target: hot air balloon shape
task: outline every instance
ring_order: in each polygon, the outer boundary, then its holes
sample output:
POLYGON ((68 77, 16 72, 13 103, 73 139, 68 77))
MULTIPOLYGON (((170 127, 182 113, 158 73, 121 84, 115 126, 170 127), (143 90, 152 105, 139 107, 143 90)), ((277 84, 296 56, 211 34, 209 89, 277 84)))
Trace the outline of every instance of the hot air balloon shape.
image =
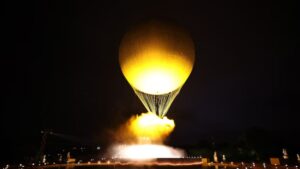
POLYGON ((188 78, 192 71, 195 59, 195 50, 193 41, 187 32, 183 29, 170 24, 168 24, 156 21, 152 21, 136 26, 126 33, 121 42, 119 50, 119 60, 122 72, 129 83, 147 110, 156 114, 162 118, 167 112, 178 93, 188 78))

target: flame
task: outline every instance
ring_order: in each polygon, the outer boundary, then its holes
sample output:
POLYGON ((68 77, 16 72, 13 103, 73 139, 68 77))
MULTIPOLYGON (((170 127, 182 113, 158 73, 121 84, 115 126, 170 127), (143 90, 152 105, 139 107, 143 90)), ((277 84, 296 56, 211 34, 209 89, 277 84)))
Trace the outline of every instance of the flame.
POLYGON ((158 158, 181 158, 185 154, 183 150, 162 145, 167 136, 174 130, 175 126, 174 120, 168 119, 165 115, 162 119, 154 113, 150 112, 146 113, 143 113, 140 115, 133 116, 130 120, 115 133, 119 142, 111 147, 109 152, 113 157, 140 161, 148 160, 152 160, 158 158))
POLYGON ((159 117, 155 114, 151 112, 147 112, 149 113, 144 113, 139 116, 138 115, 133 117, 129 120, 129 132, 131 132, 138 141, 140 143, 162 142, 173 130, 175 128, 175 124, 173 120, 168 119, 166 116, 162 118, 159 117))

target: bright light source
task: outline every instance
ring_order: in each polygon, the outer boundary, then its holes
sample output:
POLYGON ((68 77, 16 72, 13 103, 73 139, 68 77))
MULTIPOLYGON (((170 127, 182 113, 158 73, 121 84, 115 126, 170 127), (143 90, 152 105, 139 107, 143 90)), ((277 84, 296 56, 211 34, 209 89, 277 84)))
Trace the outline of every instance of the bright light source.
POLYGON ((137 141, 142 144, 146 143, 161 142, 172 132, 175 126, 175 125, 174 121, 169 119, 166 117, 161 118, 156 115, 156 114, 149 112, 148 113, 144 113, 138 116, 135 116, 130 119, 128 124, 129 128, 129 131, 138 139, 137 141))
POLYGON ((119 58, 122 71, 128 81, 133 88, 146 93, 159 95, 171 92, 181 87, 186 81, 192 70, 195 58, 195 53, 193 41, 185 31, 177 27, 157 22, 151 22, 141 25, 129 32, 125 35, 121 43, 119 53, 119 58))
POLYGON ((126 159, 131 160, 150 160, 158 158, 180 158, 184 157, 184 151, 166 146, 162 145, 144 144, 140 145, 138 145, 118 146, 114 147, 114 150, 118 158, 126 159))

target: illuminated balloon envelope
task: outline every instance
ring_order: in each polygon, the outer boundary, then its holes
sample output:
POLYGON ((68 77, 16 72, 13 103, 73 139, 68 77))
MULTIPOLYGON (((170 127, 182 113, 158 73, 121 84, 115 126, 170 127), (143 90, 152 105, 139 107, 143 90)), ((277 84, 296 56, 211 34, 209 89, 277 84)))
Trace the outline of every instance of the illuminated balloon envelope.
POLYGON ((119 51, 119 60, 122 71, 127 80, 133 88, 135 92, 149 112, 153 112, 162 117, 166 114, 172 103, 190 74, 192 70, 195 58, 195 51, 193 42, 189 35, 183 30, 177 27, 163 23, 152 21, 134 28, 126 34, 122 40, 119 51))

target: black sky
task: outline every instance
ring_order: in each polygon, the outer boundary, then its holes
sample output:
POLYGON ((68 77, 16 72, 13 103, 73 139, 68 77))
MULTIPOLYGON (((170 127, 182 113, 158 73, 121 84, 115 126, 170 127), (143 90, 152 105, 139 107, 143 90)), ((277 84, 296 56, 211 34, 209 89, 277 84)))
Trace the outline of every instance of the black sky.
POLYGON ((299 133, 299 126, 297 117, 299 113, 299 102, 298 63, 294 60, 298 55, 298 47, 296 43, 296 14, 297 6, 290 1, 278 4, 271 1, 182 1, 177 0, 157 1, 102 1, 67 1, 5 2, 5 6, 2 35, 1 78, 2 89, 1 116, 1 139, 6 149, 1 153, 9 153, 8 158, 12 158, 16 152, 26 153, 39 146, 41 129, 50 128, 54 131, 88 139, 97 140, 101 145, 108 142, 107 134, 133 115, 145 111, 143 107, 121 73, 118 62, 118 49, 121 38, 131 26, 150 19, 167 20, 182 26, 189 30, 196 44, 196 62, 193 72, 169 111, 168 116, 175 119, 177 126, 170 139, 179 144, 191 144, 211 133, 236 131, 254 127, 259 127, 273 131, 299 133))

